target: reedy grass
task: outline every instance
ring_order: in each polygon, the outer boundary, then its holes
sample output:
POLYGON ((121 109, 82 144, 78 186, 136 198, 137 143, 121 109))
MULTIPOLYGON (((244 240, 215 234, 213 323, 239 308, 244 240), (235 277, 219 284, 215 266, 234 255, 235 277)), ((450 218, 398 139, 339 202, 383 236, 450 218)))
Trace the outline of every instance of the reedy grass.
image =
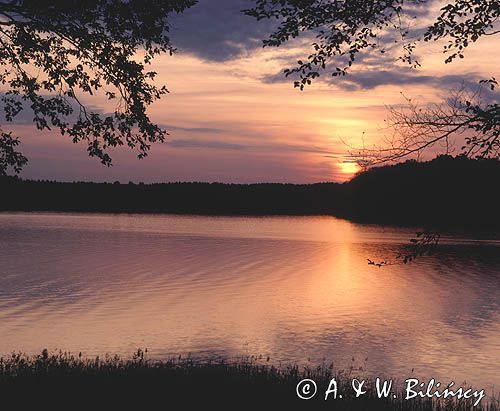
POLYGON ((92 358, 60 351, 52 354, 45 350, 40 354, 31 356, 14 352, 10 357, 0 358, 0 397, 4 404, 11 403, 19 410, 25 405, 39 409, 51 408, 74 409, 83 406, 88 409, 208 409, 291 409, 399 411, 499 411, 498 398, 492 395, 473 408, 473 400, 440 400, 424 398, 405 400, 402 390, 397 391, 397 398, 378 398, 374 385, 367 382, 365 395, 356 399, 351 386, 352 378, 363 378, 357 374, 359 370, 352 367, 348 370, 335 371, 333 365, 323 364, 314 368, 295 365, 279 367, 260 362, 255 356, 233 362, 176 357, 162 361, 147 359, 147 351, 139 350, 130 358, 124 359, 116 355, 92 358), (310 401, 298 399, 296 392, 297 383, 305 378, 313 379, 317 384, 319 393, 310 401), (331 378, 335 378, 343 398, 324 400, 324 394, 331 378), (174 403, 180 406, 171 408, 174 403))

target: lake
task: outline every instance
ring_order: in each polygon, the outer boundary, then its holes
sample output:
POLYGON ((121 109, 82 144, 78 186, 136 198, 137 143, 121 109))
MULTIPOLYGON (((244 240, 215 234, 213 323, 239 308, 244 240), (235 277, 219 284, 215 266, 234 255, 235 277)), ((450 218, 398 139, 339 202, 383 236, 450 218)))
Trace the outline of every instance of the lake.
POLYGON ((39 353, 45 348, 67 350, 87 356, 114 354, 129 356, 138 348, 147 348, 149 358, 167 358, 177 355, 235 360, 255 355, 261 363, 314 365, 333 362, 336 369, 362 366, 365 374, 405 379, 411 376, 469 383, 487 389, 500 386, 500 237, 474 238, 446 235, 437 253, 407 265, 395 265, 379 268, 367 265, 367 258, 381 260, 395 256, 414 234, 416 230, 356 224, 331 217, 211 217, 192 216, 14 213, 0 215, 0 356, 14 352, 39 353))

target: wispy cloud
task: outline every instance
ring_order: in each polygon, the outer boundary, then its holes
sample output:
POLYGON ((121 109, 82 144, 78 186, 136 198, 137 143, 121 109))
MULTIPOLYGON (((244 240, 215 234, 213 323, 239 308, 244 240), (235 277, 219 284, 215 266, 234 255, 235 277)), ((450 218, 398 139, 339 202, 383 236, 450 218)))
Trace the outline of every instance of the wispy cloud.
MULTIPOLYGON (((419 74, 419 71, 415 69, 395 67, 391 69, 373 70, 358 70, 345 76, 338 77, 324 76, 322 81, 330 85, 335 86, 345 91, 372 90, 378 87, 385 86, 400 86, 403 88, 409 85, 433 86, 438 86, 445 91, 452 89, 463 88, 470 90, 477 90, 480 86, 480 80, 485 77, 475 73, 467 73, 463 75, 437 75, 419 74)), ((287 77, 281 72, 261 78, 266 83, 281 83, 293 81, 293 77, 287 77)))
POLYGON ((197 4, 180 15, 172 17, 172 39, 179 51, 191 53, 203 59, 220 62, 237 58, 255 49, 262 47, 262 40, 269 35, 276 23, 272 21, 257 22, 254 18, 244 15, 241 11, 252 7, 256 4, 251 0, 202 0, 197 4))
POLYGON ((167 141, 167 145, 176 148, 181 148, 204 149, 211 149, 236 150, 246 150, 248 147, 240 144, 222 141, 205 140, 189 139, 174 139, 167 141))
POLYGON ((183 127, 170 124, 160 124, 160 127, 168 131, 180 131, 189 133, 206 134, 223 134, 228 132, 228 130, 220 128, 202 127, 183 127))

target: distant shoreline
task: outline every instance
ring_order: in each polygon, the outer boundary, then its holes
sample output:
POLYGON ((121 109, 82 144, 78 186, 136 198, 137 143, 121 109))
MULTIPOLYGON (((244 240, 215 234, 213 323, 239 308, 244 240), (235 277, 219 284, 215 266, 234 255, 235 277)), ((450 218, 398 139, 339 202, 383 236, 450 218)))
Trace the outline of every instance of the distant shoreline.
POLYGON ((346 183, 287 184, 271 183, 249 184, 198 183, 133 184, 77 182, 71 183, 44 181, 23 180, 16 177, 0 177, 0 188, 2 195, 0 212, 49 212, 159 214, 219 216, 329 216, 367 224, 407 226, 424 226, 486 230, 500 228, 500 192, 497 188, 500 181, 500 162, 496 160, 472 160, 459 157, 441 156, 429 162, 409 161, 398 165, 375 168, 359 174, 346 183))

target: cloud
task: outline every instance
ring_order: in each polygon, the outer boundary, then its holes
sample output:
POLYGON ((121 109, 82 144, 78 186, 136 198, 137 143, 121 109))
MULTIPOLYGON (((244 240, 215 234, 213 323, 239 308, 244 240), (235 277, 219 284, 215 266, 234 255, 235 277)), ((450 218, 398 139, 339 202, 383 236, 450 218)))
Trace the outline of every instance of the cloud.
MULTIPOLYGON (((30 107, 30 102, 18 99, 22 102, 23 108, 10 122, 6 121, 4 108, 6 107, 1 98, 6 94, 0 92, 0 125, 33 125, 34 114, 32 109, 30 107)), ((203 127, 183 127, 170 124, 159 124, 160 128, 172 133, 177 131, 186 133, 207 134, 222 134, 227 133, 227 130, 219 128, 203 127)), ((74 101, 68 98, 68 102, 72 105, 74 112, 68 116, 60 116, 65 119, 70 123, 77 121, 78 107, 74 101)), ((107 112, 90 104, 85 104, 87 111, 98 114, 104 117, 109 116, 113 116, 113 113, 107 112)), ((47 98, 51 96, 48 95, 43 95, 47 98)))
POLYGON ((241 11, 252 7, 256 4, 250 0, 201 0, 197 4, 180 15, 172 16, 171 21, 171 39, 180 52, 188 52, 206 60, 221 62, 237 58, 251 51, 262 47, 262 39, 267 38, 276 22, 265 20, 260 22, 251 17, 244 15, 241 11))
POLYGON ((236 150, 245 150, 248 148, 245 146, 240 144, 228 142, 208 140, 208 141, 193 139, 175 139, 167 141, 167 145, 176 148, 181 148, 204 149, 213 149, 236 150))
MULTIPOLYGON (((0 125, 3 124, 26 125, 34 124, 35 115, 31 107, 31 102, 28 100, 22 100, 22 98, 18 96, 12 96, 22 103, 22 109, 10 122, 6 121, 5 114, 5 104, 2 98, 7 95, 3 92, 0 92, 0 125)), ((58 116, 64 119, 70 123, 75 122, 77 119, 79 111, 79 107, 73 99, 67 97, 67 101, 73 109, 73 113, 67 116, 58 116)), ((91 104, 84 104, 88 112, 95 113, 104 116, 113 115, 110 113, 106 113, 101 109, 91 104)), ((45 98, 50 98, 56 95, 40 95, 45 98)), ((50 117, 46 116, 47 120, 50 117)))
POLYGON ((474 73, 470 73, 462 75, 443 75, 439 76, 423 75, 414 70, 408 69, 398 69, 394 70, 362 71, 354 73, 342 78, 335 78, 329 79, 329 84, 334 84, 343 89, 348 91, 359 90, 370 90, 382 86, 394 85, 398 86, 417 85, 423 85, 438 86, 445 90, 463 87, 467 89, 477 89, 479 85, 480 76, 474 73))
MULTIPOLYGON (((437 87, 446 91, 453 89, 464 89, 472 91, 477 91, 481 86, 479 82, 483 77, 476 73, 466 73, 459 75, 434 75, 420 74, 418 70, 403 67, 393 66, 392 68, 372 69, 364 69, 351 72, 345 76, 337 77, 333 77, 324 72, 321 80, 330 85, 336 86, 345 91, 372 90, 381 86, 399 86, 404 87, 410 85, 425 85, 437 87)), ((263 77, 262 81, 266 83, 281 83, 292 82, 296 79, 292 76, 287 77, 281 72, 263 77)))
POLYGON ((223 134, 228 132, 227 130, 218 128, 202 127, 182 127, 174 125, 168 124, 160 124, 159 126, 163 129, 167 130, 168 132, 173 131, 180 131, 189 133, 210 134, 223 134))
POLYGON ((262 141, 261 142, 241 143, 230 141, 213 140, 205 139, 187 138, 185 139, 175 139, 167 140, 166 144, 170 147, 184 149, 207 149, 228 150, 261 153, 302 153, 317 154, 326 157, 337 158, 346 156, 340 152, 336 152, 329 149, 312 144, 310 145, 302 145, 262 141))
MULTIPOLYGON (((280 22, 274 19, 265 19, 258 21, 254 18, 243 14, 242 10, 251 8, 255 6, 255 0, 199 0, 197 4, 178 15, 170 16, 171 32, 171 39, 180 52, 186 52, 197 56, 205 60, 220 62, 238 58, 262 47, 262 40, 267 38, 278 26, 280 22)), ((412 34, 416 35, 423 29, 415 24, 425 22, 423 27, 427 27, 427 20, 431 11, 430 5, 438 2, 440 0, 432 0, 424 5, 406 5, 405 9, 409 27, 412 26, 412 34)), ((301 33, 301 37, 314 37, 314 32, 301 33)), ((388 43, 392 42, 392 37, 388 43)))

